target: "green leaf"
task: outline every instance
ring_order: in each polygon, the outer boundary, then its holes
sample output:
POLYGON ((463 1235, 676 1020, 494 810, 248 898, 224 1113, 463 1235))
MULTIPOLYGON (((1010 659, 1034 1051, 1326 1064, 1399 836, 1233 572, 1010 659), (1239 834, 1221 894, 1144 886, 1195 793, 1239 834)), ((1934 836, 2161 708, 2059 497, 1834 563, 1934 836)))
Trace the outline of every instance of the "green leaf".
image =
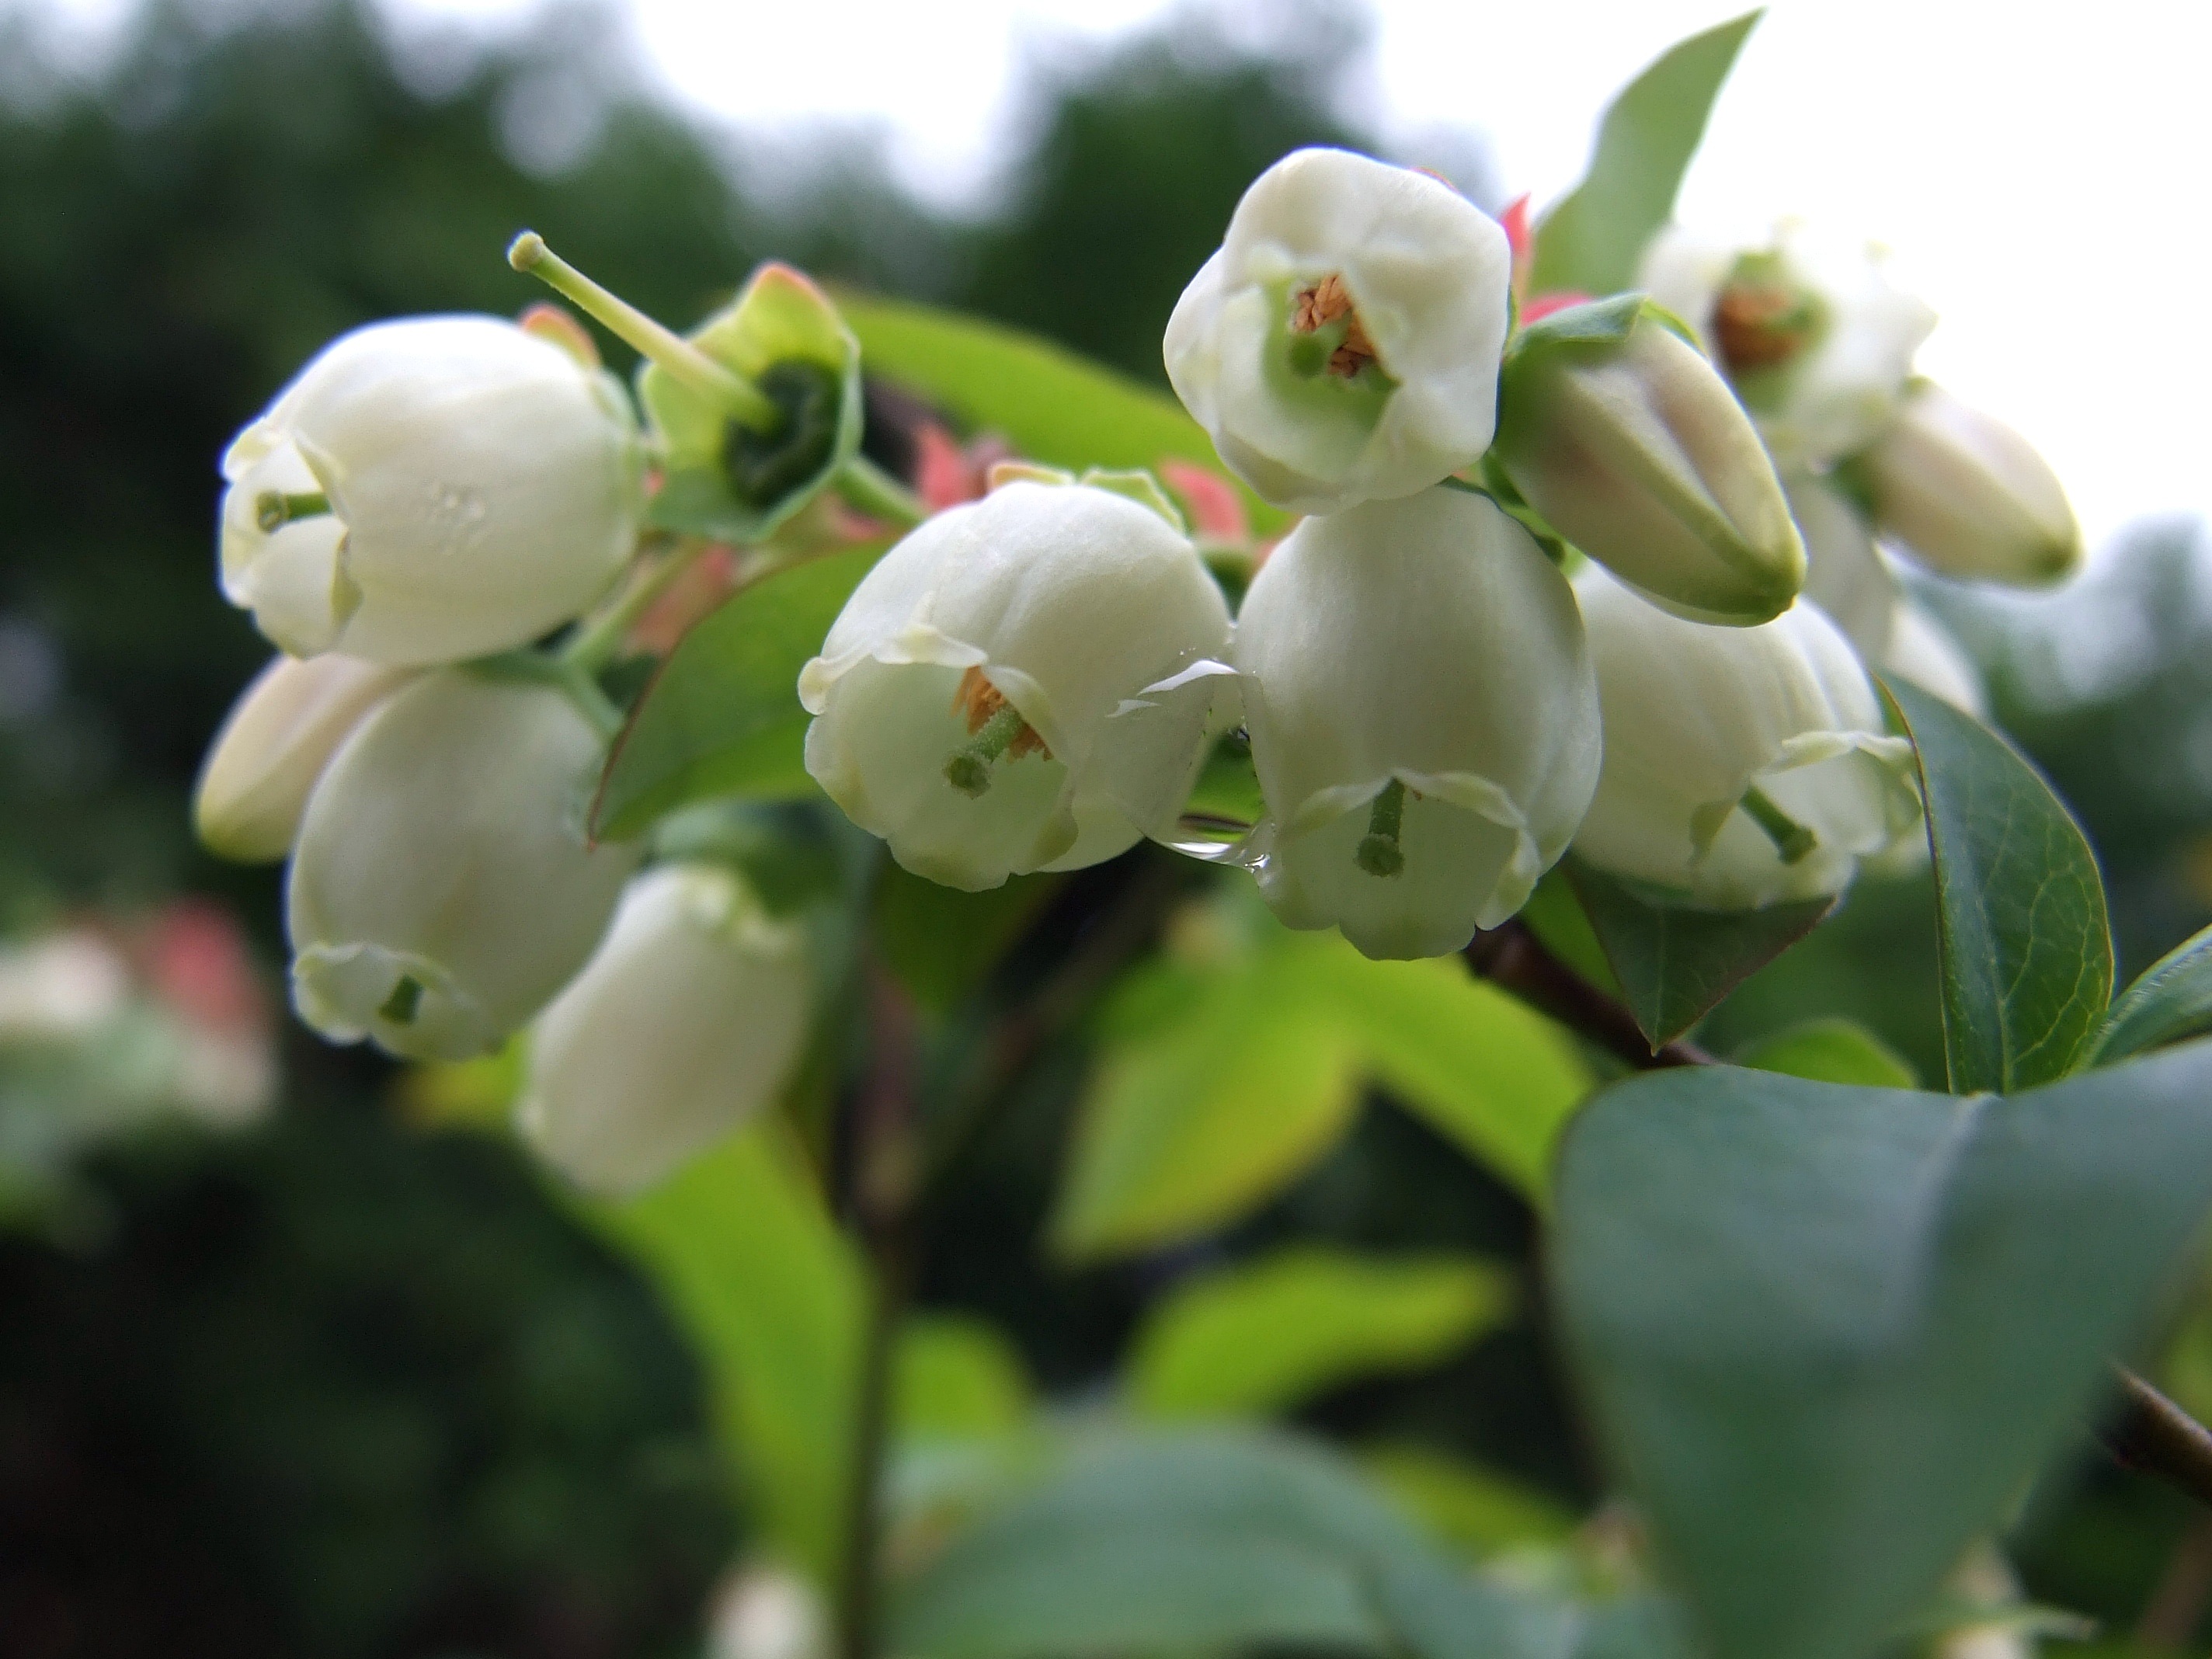
POLYGON ((1126 1378, 1130 1404, 1141 1415, 1158 1419, 1270 1413, 1358 1376, 1431 1366, 1503 1321, 1513 1303, 1510 1279, 1494 1266, 1451 1255, 1373 1257, 1316 1247, 1296 1247, 1186 1281, 1153 1309, 1134 1340, 1126 1378))
POLYGON ((1719 1066, 1650 1074, 1607 1091, 1580 1115, 1564 1147, 1552 1258, 1561 1326, 1601 1435, 1712 1636, 1715 1659, 1862 1659, 1884 1632, 1921 1609, 1971 1540, 1990 1528, 2040 1462, 2073 1434, 2105 1383, 2109 1357, 2137 1339, 2154 1295, 2185 1256, 2212 1197, 2212 1045, 2201 1042, 2003 1098, 1852 1088, 1719 1066))
POLYGON ((1917 1087, 1920 1080, 1911 1066, 1883 1041, 1853 1021, 1841 1018, 1823 1018, 1803 1022, 1760 1038, 1737 1053, 1734 1060, 1741 1066, 1821 1081, 1875 1087, 1908 1089, 1917 1087))
POLYGON ((644 1269, 708 1372, 718 1425, 736 1460, 755 1522, 768 1543, 825 1583, 833 1582, 858 1364, 863 1295, 860 1265, 824 1208, 812 1174, 783 1124, 773 1120, 733 1137, 645 1196, 623 1204, 585 1203, 584 1214, 644 1269))
POLYGON ((802 761, 808 716, 796 698, 797 675, 818 648, 843 603, 884 550, 871 544, 812 560, 766 578, 732 596, 689 631, 646 689, 615 744, 592 814, 592 833, 605 839, 627 839, 642 833, 660 816, 692 802, 721 795, 763 800, 803 799, 817 793, 802 761))
POLYGON ((1832 899, 1776 904, 1759 910, 1712 911, 1670 903, 1664 896, 1571 858, 1565 866, 1575 893, 1601 945, 1623 1000, 1654 1051, 1692 1027, 1738 984, 1805 936, 1836 907, 1832 899))
POLYGON ((2212 1030, 2212 929, 2206 929, 2172 951, 2146 971, 2113 1003, 2087 1055, 2091 1063, 2106 1064, 2212 1030))
POLYGON ((894 1372, 894 1419, 901 1436, 922 1438, 981 1437, 1018 1428, 1031 1408, 1031 1388, 1018 1352, 1001 1332, 984 1320, 958 1316, 932 1315, 911 1319, 901 1331, 894 1372))
MULTIPOLYGON (((915 304, 842 291, 837 297, 842 316, 861 342, 865 370, 911 387, 970 430, 998 432, 1010 441, 1023 458, 1079 472, 1091 468, 1156 470, 1163 459, 1179 458, 1218 471, 1220 464, 1209 439, 1176 400, 1033 337, 979 319, 915 304)), ((1268 533, 1285 524, 1288 517, 1236 482, 1255 532, 1268 533)))
POLYGON ((1295 965, 1312 1018, 1340 1021, 1352 1036, 1364 1075, 1382 1084, 1396 1101, 1540 1206, 1546 1201, 1553 1151, 1569 1117, 1589 1093, 1592 1080, 1565 1031, 1509 994, 1475 976, 1459 957, 1411 962, 1370 962, 1334 935, 1308 935, 1295 965))
POLYGON ((1557 1545, 1566 1540, 1578 1522, 1574 1513, 1553 1497, 1432 1447, 1402 1442, 1367 1447, 1362 1457, 1368 1472, 1407 1513, 1431 1534, 1480 1557, 1507 1548, 1530 1544, 1557 1545))
POLYGON ((1601 296, 1632 287, 1644 246, 1671 216, 1682 179, 1704 134, 1711 107, 1747 34, 1764 13, 1757 9, 1689 38, 1669 49, 1617 95, 1603 117, 1589 168, 1574 190, 1549 210, 1538 226, 1531 286, 1538 292, 1573 290, 1601 296))
POLYGON ((1881 682, 1889 706, 1915 742, 1934 860, 1946 1053, 1951 1089, 1957 1093, 2018 1091, 2066 1074, 2094 1037, 2108 1006, 2115 973, 2105 897, 2094 854, 2078 824, 2034 768, 2002 738, 1940 699, 1902 680, 1881 682))
POLYGON ((1540 881, 1520 913, 1520 918, 1547 951, 1590 985, 1618 999, 1620 991, 1601 945, 1564 867, 1555 865, 1540 881))
POLYGON ((1012 939, 1060 888, 1065 878, 1047 873, 1015 877, 996 889, 970 893, 945 887, 886 862, 879 878, 874 908, 874 936, 885 963, 923 1009, 945 1015, 980 984, 1012 939))
POLYGON ((1272 952, 1243 969, 1201 979, 1168 1021, 1104 1052, 1079 1111, 1071 1163, 1051 1228, 1056 1249, 1071 1259, 1093 1257, 1193 1236, 1236 1217, 1309 1166, 1340 1137, 1358 1102, 1353 1039, 1336 1021, 1312 1018, 1272 952))
POLYGON ((1405 1107, 1540 1202, 1553 1143, 1590 1082, 1565 1033, 1455 960, 1370 963, 1334 934, 1291 933, 1268 915, 1248 885, 1187 916, 1186 936, 1207 938, 1202 960, 1154 963, 1120 986, 1106 1008, 1097 1070, 1084 1103, 1054 1230, 1060 1249, 1079 1258, 1153 1246, 1194 1236, 1237 1218, 1308 1168, 1339 1139, 1358 1106, 1362 1079, 1382 1082, 1405 1107))
POLYGON ((1277 1435, 1219 1431, 1166 1435, 1115 1435, 1079 1450, 1060 1475, 957 1538, 896 1601, 890 1646, 920 1659, 1006 1659, 1131 1653, 1181 1653, 1277 1644, 1388 1653, 1394 1643, 1368 1589, 1370 1576, 1388 1563, 1423 1559, 1421 1540, 1340 1460, 1319 1448, 1277 1435))

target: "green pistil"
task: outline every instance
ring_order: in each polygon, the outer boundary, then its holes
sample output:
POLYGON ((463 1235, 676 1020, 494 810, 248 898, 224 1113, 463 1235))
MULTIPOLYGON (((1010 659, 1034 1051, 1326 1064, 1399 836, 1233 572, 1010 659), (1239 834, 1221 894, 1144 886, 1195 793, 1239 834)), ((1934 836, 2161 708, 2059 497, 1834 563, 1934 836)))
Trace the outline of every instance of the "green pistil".
POLYGON ((1288 362, 1293 373, 1304 379, 1313 379, 1326 373, 1334 353, 1343 344, 1355 319, 1352 313, 1348 312, 1310 331, 1291 331, 1288 343, 1288 362))
POLYGON ((397 1025, 411 1025, 416 1016, 423 990, 422 984, 410 974, 402 976, 379 1012, 380 1017, 397 1025))
POLYGON ((1784 866, 1794 866, 1808 857, 1819 845, 1815 834, 1788 816, 1758 788, 1754 787, 1747 791, 1739 803, 1745 812, 1771 841, 1784 866))
POLYGON ((981 798, 990 787, 993 765, 1020 733, 1025 723, 1021 713, 1011 704, 1004 705, 992 715, 967 745, 953 753, 945 763, 944 773, 951 786, 971 798, 981 798))
POLYGON ((273 533, 293 520, 327 515, 331 510, 327 495, 320 492, 289 493, 269 489, 255 497, 255 518, 258 527, 264 533, 273 533))
POLYGON ((1355 860, 1364 872, 1377 878, 1395 878, 1402 872, 1405 860, 1400 840, 1406 789, 1402 782, 1395 779, 1371 801, 1368 831, 1358 843, 1355 860))

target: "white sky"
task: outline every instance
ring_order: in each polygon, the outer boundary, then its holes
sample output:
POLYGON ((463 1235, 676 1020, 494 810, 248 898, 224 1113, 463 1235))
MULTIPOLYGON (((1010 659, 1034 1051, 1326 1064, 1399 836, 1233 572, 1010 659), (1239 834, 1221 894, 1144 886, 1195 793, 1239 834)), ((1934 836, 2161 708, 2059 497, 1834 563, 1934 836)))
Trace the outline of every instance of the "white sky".
MULTIPOLYGON (((2102 0, 2093 7, 2032 0, 1778 0, 1745 50, 1684 192, 1683 218, 1731 229, 1790 212, 1884 240, 1944 319, 1920 357, 1925 371, 2021 427, 2057 464, 2094 543, 2136 514, 2178 508, 2212 510, 2212 470, 2205 465, 2212 330, 2191 303, 2212 264, 2211 8, 2197 0, 2102 0)), ((1163 0, 625 0, 638 43, 675 97, 722 119, 780 127, 823 115, 884 122, 901 175, 939 199, 957 199, 986 180, 1008 129, 1007 86, 1023 52, 1071 35, 1097 38, 1162 14, 1163 0)), ((1742 9, 1740 0, 1371 0, 1379 23, 1369 112, 1392 127, 1474 126, 1489 137, 1504 185, 1548 202, 1581 172, 1597 114, 1611 93, 1672 40, 1742 9)), ((382 0, 404 22, 431 15, 508 22, 533 10, 535 0, 382 0)), ((54 0, 90 22, 113 16, 123 0, 54 0)), ((1226 0, 1231 14, 1264 19, 1268 0, 1226 0)))

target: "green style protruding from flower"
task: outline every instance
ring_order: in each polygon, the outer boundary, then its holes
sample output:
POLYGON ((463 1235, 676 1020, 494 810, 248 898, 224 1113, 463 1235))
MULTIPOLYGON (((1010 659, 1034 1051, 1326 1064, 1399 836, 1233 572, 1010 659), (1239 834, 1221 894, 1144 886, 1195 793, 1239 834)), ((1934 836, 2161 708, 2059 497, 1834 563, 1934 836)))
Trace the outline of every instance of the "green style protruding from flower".
POLYGON ((1765 622, 1790 606, 1805 578, 1805 553, 1779 480, 1757 433, 1726 382, 1680 331, 1678 322, 1642 295, 1627 295, 1558 312, 1522 332, 1508 354, 1502 378, 1499 434, 1491 456, 1516 491, 1560 536, 1658 604, 1692 621, 1742 626, 1765 622))
POLYGON ((857 467, 861 419, 859 345, 824 295, 800 272, 774 262, 759 267, 736 302, 686 337, 676 334, 559 259, 534 233, 523 233, 509 249, 509 262, 574 301, 644 355, 636 389, 659 443, 664 477, 647 509, 647 521, 661 528, 723 540, 754 543, 767 537, 848 468, 857 467))

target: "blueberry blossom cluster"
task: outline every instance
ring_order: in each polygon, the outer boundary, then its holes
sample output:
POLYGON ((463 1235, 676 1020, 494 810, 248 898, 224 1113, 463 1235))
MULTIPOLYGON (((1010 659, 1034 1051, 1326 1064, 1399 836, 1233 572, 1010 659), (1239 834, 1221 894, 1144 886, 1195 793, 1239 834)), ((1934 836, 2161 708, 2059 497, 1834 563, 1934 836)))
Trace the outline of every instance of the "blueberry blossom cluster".
POLYGON ((1939 624, 1906 597, 1881 550, 1884 544, 1930 570, 1955 578, 2032 586, 2058 581, 2078 568, 2083 550, 2078 527, 2057 477, 2020 434, 1914 373, 1913 357, 1936 323, 1932 309, 1892 281, 1885 252, 1785 221, 1763 246, 1742 246, 1670 227, 1645 251, 1639 278, 1646 290, 1688 323, 1751 412, 1783 477, 1808 553, 1808 593, 1827 610, 1868 660, 1978 713, 1983 696, 1975 672, 1939 624))
POLYGON ((325 347, 228 449, 221 523, 222 586, 283 652, 245 693, 210 749, 196 798, 197 827, 211 849, 245 860, 291 858, 287 896, 293 1003, 305 1024, 337 1042, 367 1039, 409 1059, 456 1060, 488 1053, 535 1023, 522 1125, 551 1161, 589 1185, 625 1189, 647 1183, 775 1095, 808 1035, 811 978, 799 935, 769 916, 725 862, 654 862, 641 843, 594 842, 586 820, 619 717, 596 679, 611 646, 703 538, 670 548, 656 511, 676 487, 755 535, 771 530, 849 453, 852 343, 811 284, 773 267, 694 341, 678 341, 562 267, 583 295, 658 349, 640 382, 647 422, 568 313, 541 307, 518 323, 483 316, 428 317, 362 327, 325 347), (559 650, 533 643, 580 621, 559 650))

